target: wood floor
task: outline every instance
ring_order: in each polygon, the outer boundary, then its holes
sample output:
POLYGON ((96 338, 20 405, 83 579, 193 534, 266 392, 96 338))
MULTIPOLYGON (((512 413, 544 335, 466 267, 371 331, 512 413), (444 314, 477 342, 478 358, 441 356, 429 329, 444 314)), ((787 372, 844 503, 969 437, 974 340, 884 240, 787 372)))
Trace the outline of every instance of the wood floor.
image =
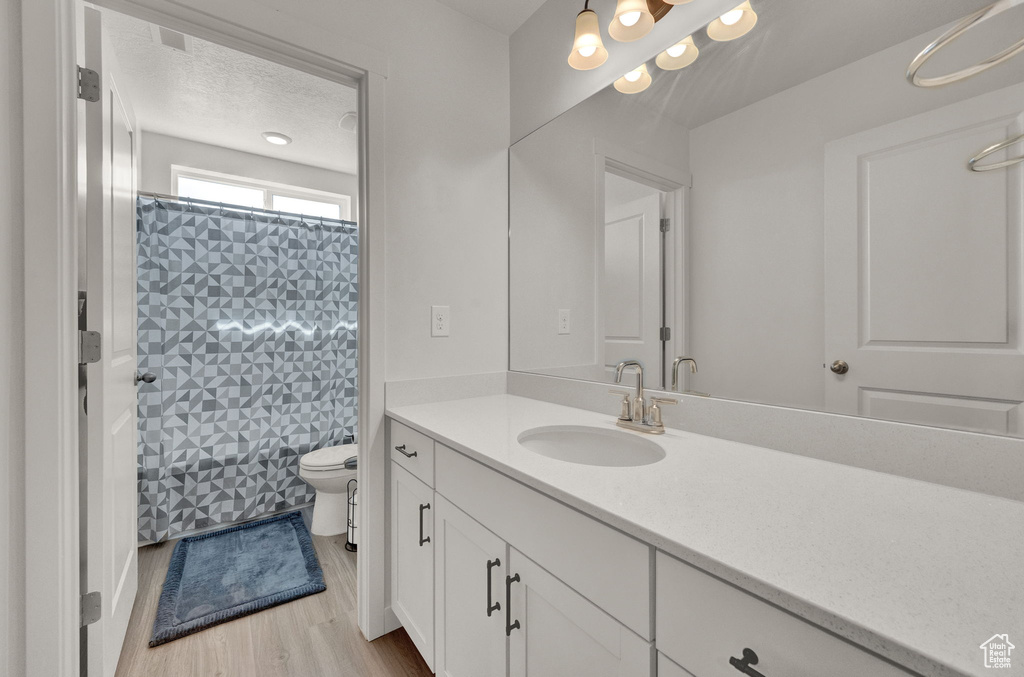
POLYGON ((148 647, 156 609, 174 543, 167 542, 142 548, 139 553, 139 591, 115 677, 385 677, 427 676, 431 673, 404 630, 400 629, 371 643, 364 639, 356 624, 356 555, 344 549, 344 537, 314 537, 313 541, 325 576, 326 591, 223 624, 154 648, 148 647))

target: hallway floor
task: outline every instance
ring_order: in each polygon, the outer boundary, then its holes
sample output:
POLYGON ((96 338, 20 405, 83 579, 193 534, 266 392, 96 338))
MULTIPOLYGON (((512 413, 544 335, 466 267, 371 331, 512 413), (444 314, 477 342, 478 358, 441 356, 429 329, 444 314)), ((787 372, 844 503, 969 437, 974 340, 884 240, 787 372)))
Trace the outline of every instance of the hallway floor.
POLYGON ((371 643, 365 641, 356 624, 356 555, 344 550, 344 537, 314 537, 313 541, 325 576, 326 591, 223 624, 154 648, 148 647, 157 605, 175 541, 143 547, 139 552, 139 591, 115 677, 406 677, 427 677, 432 675, 403 628, 371 643))

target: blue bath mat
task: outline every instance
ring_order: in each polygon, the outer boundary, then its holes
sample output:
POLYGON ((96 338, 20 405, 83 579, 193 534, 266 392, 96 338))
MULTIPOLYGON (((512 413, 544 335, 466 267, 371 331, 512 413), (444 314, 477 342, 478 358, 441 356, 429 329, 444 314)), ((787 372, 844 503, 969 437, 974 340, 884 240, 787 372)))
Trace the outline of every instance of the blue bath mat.
POLYGON ((224 622, 325 590, 324 578, 310 536, 299 513, 294 512, 206 534, 182 539, 175 546, 160 599, 149 646, 154 647, 224 622))

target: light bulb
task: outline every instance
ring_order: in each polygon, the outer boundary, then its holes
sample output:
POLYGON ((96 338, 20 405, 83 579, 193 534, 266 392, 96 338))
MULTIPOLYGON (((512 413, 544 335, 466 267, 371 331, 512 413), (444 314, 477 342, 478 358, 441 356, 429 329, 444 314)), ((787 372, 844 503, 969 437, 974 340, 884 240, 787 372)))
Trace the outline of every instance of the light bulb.
POLYGON ((652 84, 652 79, 647 69, 646 62, 623 75, 613 83, 616 90, 623 93, 630 94, 641 92, 648 88, 652 84))
POLYGON ((286 145, 292 142, 292 139, 286 135, 276 132, 264 132, 262 135, 265 140, 275 145, 286 145))
POLYGON ((620 23, 627 27, 632 27, 638 22, 641 16, 641 11, 632 11, 622 14, 619 18, 620 23))
POLYGON ((687 45, 683 44, 677 44, 668 48, 666 51, 669 56, 673 58, 677 58, 683 54, 687 50, 687 45))
POLYGON ((750 32, 758 21, 758 16, 751 6, 750 0, 746 0, 738 6, 711 22, 707 28, 707 34, 710 39, 717 41, 727 41, 736 39, 750 32))
POLYGON ((728 12, 720 17, 721 22, 727 26, 731 26, 737 23, 743 16, 743 9, 735 9, 728 12))
POLYGON ((607 58, 608 54, 602 43, 597 14, 592 10, 586 9, 578 14, 576 21, 576 28, 573 46, 568 58, 568 62, 571 67, 578 70, 588 70, 596 68, 603 64, 607 58))

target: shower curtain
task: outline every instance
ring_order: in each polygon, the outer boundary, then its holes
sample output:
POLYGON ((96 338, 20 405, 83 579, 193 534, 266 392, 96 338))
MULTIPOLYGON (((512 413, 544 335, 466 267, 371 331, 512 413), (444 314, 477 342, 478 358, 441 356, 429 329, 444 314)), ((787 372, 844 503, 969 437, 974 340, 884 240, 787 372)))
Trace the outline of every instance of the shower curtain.
POLYGON ((186 532, 247 519, 311 502, 315 494, 298 475, 299 456, 316 448, 339 444, 355 435, 357 419, 357 232, 354 224, 330 220, 290 218, 273 213, 190 204, 139 197, 137 208, 139 371, 155 373, 157 381, 139 386, 139 536, 142 541, 160 541, 186 532))

